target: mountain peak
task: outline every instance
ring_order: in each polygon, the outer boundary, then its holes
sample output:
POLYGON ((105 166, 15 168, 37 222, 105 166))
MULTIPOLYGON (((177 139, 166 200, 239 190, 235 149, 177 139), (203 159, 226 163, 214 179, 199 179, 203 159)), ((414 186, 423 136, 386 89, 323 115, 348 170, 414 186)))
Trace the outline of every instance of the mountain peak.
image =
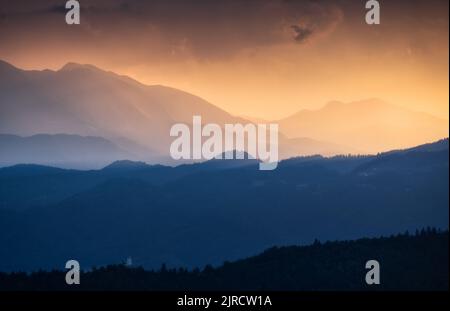
POLYGON ((111 169, 116 170, 122 170, 137 169, 149 167, 149 165, 144 162, 139 161, 123 160, 118 160, 103 168, 110 171, 111 169))
POLYGON ((90 64, 81 64, 73 62, 69 62, 66 64, 59 70, 60 72, 78 70, 87 70, 102 71, 102 70, 95 66, 90 64))

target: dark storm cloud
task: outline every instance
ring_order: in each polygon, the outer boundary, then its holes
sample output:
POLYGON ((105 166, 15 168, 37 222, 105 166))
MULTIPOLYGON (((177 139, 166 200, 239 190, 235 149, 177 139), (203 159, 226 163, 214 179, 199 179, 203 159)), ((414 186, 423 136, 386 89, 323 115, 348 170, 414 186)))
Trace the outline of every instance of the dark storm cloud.
POLYGON ((51 6, 46 9, 43 10, 50 13, 66 14, 67 10, 63 4, 56 4, 51 6))
POLYGON ((294 30, 295 34, 294 38, 296 42, 301 43, 305 41, 308 37, 312 35, 313 31, 310 29, 297 25, 293 25, 290 27, 294 30))
MULTIPOLYGON (((107 50, 117 46, 132 51, 136 58, 143 57, 159 58, 163 57, 209 59, 230 57, 244 50, 254 50, 284 44, 304 43, 331 34, 342 23, 352 23, 352 31, 366 31, 367 27, 364 27, 365 1, 357 0, 148 0, 80 0, 82 15, 82 24, 77 28, 68 29, 64 24, 65 0, 52 0, 32 1, 18 0, 12 1, 0 0, 0 8, 4 14, 0 21, 11 28, 4 31, 0 30, 0 40, 4 45, 13 40, 28 39, 34 31, 46 34, 47 40, 63 44, 75 40, 79 46, 94 46, 99 50, 107 50)), ((438 20, 443 10, 433 8, 448 6, 448 1, 436 0, 400 0, 394 1, 382 2, 383 23, 415 17, 418 25, 438 20), (438 15, 432 17, 427 12, 438 15)))
MULTIPOLYGON (((284 43, 302 42, 306 38, 329 30, 340 17, 339 8, 332 4, 319 1, 247 0, 212 1, 208 0, 155 0, 149 1, 88 0, 80 2, 82 13, 82 21, 89 25, 85 29, 86 41, 94 40, 98 45, 104 40, 113 40, 112 36, 122 38, 130 44, 140 46, 152 46, 152 51, 172 55, 187 54, 200 58, 212 58, 228 56, 245 49, 254 49, 284 43), (94 37, 102 33, 102 38, 94 37)), ((20 0, 3 5, 10 16, 28 15, 38 19, 46 18, 45 13, 52 15, 59 14, 63 15, 66 11, 64 7, 65 1, 46 0, 42 1, 33 1, 33 5, 18 5, 24 1, 20 0)), ((29 30, 37 28, 29 21, 29 30)), ((25 32, 27 27, 21 24, 25 32)))

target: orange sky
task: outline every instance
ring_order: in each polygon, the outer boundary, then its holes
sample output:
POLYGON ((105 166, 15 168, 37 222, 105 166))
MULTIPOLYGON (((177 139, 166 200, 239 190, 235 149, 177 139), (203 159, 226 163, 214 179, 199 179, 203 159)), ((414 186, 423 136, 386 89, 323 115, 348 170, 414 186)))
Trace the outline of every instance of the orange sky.
POLYGON ((68 61, 94 64, 99 67, 131 76, 144 83, 169 85, 193 93, 234 114, 269 119, 282 118, 302 109, 316 109, 331 100, 351 101, 377 97, 392 103, 448 119, 449 101, 448 1, 404 0, 382 2, 381 26, 369 26, 364 23, 364 1, 341 0, 291 1, 276 0, 196 1, 191 0, 151 1, 89 1, 81 2, 83 8, 81 26, 69 26, 64 23, 63 1, 0 1, 0 58, 22 68, 30 69, 59 68, 68 61), (294 29, 308 30, 300 33, 294 29))

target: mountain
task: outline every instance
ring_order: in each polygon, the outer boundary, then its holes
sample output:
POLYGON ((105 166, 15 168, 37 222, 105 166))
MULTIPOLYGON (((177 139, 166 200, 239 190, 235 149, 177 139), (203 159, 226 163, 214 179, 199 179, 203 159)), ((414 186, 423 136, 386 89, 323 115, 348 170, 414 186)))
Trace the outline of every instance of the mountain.
POLYGON ((327 141, 356 149, 363 153, 376 153, 389 150, 409 147, 437 140, 448 136, 448 120, 441 119, 424 113, 411 111, 378 99, 367 100, 347 103, 334 101, 317 110, 303 110, 291 116, 279 121, 281 131, 290 138, 302 136, 318 140, 327 141))
POLYGON ((22 165, 0 169, 0 271, 48 269, 62 266, 68 258, 80 260, 87 267, 119 263, 130 255, 135 263, 151 269, 163 264, 191 267, 209 264, 217 265, 226 260, 234 260, 254 255, 268 247, 310 243, 316 238, 322 241, 351 239, 384 235, 430 226, 444 229, 448 228, 448 171, 448 149, 435 151, 429 144, 426 151, 409 150, 371 156, 303 157, 282 161, 275 171, 258 171, 255 162, 240 162, 244 165, 217 165, 215 161, 171 167, 127 162, 118 162, 101 170, 81 171, 22 165))
POLYGON ((249 159, 241 160, 212 160, 199 163, 178 165, 176 168, 162 165, 150 165, 145 163, 126 160, 116 161, 99 170, 84 170, 64 169, 39 165, 27 164, 14 165, 10 167, 0 168, 0 209, 5 208, 19 211, 54 204, 81 192, 88 190, 111 179, 124 178, 132 180, 142 180, 148 183, 158 186, 185 176, 208 171, 216 172, 232 168, 236 168, 257 170, 258 161, 249 159))
POLYGON ((122 171, 139 170, 152 167, 147 164, 143 162, 136 162, 128 160, 119 160, 121 161, 116 161, 110 164, 103 168, 103 170, 112 171, 122 171))
POLYGON ((61 167, 85 169, 88 168, 100 168, 116 160, 125 159, 136 159, 138 157, 120 148, 113 143, 103 138, 98 137, 60 134, 50 135, 39 134, 28 137, 23 137, 12 135, 0 134, 0 166, 10 166, 19 163, 29 163, 61 167))
POLYGON ((103 137, 132 152, 129 147, 124 145, 124 139, 141 147, 147 156, 145 160, 156 160, 168 155, 169 145, 173 139, 169 134, 170 127, 177 122, 192 124, 192 115, 201 115, 204 122, 215 122, 219 124, 244 122, 198 97, 176 89, 157 85, 147 86, 127 77, 104 71, 91 65, 83 65, 70 63, 57 71, 46 70, 42 71, 27 71, 16 68, 4 62, 0 62, 0 133, 6 133, 27 136, 39 133, 57 134, 64 133, 103 137))

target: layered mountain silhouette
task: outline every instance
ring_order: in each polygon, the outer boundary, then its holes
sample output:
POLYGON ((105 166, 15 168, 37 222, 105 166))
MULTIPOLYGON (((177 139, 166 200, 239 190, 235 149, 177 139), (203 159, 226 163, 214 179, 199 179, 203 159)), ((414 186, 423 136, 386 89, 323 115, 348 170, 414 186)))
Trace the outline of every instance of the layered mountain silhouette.
POLYGON ((389 234, 429 226, 448 229, 448 139, 407 149, 400 149, 448 136, 448 122, 422 113, 412 112, 378 100, 344 103, 334 102, 316 111, 304 111, 280 121, 280 157, 289 159, 281 162, 275 171, 262 172, 257 169, 258 161, 248 156, 243 160, 213 160, 200 163, 166 166, 170 142, 169 129, 175 123, 192 123, 192 115, 201 115, 204 123, 249 123, 245 119, 233 116, 198 97, 182 91, 162 86, 147 86, 129 78, 88 65, 68 64, 59 70, 25 71, 0 61, 0 134, 0 166, 9 166, 0 169, 0 271, 10 271, 61 268, 68 259, 77 259, 87 267, 118 263, 131 256, 136 264, 152 269, 161 265, 193 267, 248 257, 274 245, 305 244, 317 238, 321 240, 351 239, 389 234), (378 155, 322 157, 323 155, 375 153, 388 150, 378 155))
MULTIPOLYGON (((19 69, 5 62, 0 61, 0 133, 26 137, 41 134, 51 135, 62 134, 99 137, 109 141, 121 149, 133 155, 126 159, 158 163, 170 163, 169 146, 173 139, 168 133, 174 123, 191 124, 193 115, 201 115, 203 124, 216 123, 220 125, 228 123, 247 123, 251 121, 232 115, 197 96, 175 89, 158 85, 147 86, 127 77, 102 70, 94 66, 69 63, 59 70, 28 71, 19 69)), ((329 156, 340 154, 360 154, 412 146, 448 136, 448 121, 438 119, 422 113, 417 113, 375 100, 348 104, 332 103, 317 111, 304 111, 280 121, 280 158, 287 158, 295 156, 319 154, 329 156)), ((4 163, 22 163, 10 158, 3 159, 4 163)), ((49 165, 60 166, 60 161, 49 162, 49 165)), ((85 167, 98 168, 86 162, 85 167)), ((49 145, 48 152, 58 147, 49 145)), ((112 157, 106 157, 104 163, 110 161, 112 157)), ((122 154, 113 160, 123 159, 122 154)))
POLYGON ((90 65, 68 64, 57 71, 23 71, 3 62, 0 66, 0 132, 25 136, 41 133, 55 134, 64 133, 102 137, 120 145, 127 139, 150 149, 147 160, 152 160, 160 155, 168 155, 169 143, 174 139, 169 136, 170 127, 177 122, 192 123, 192 115, 201 115, 205 122, 215 122, 219 124, 234 123, 241 121, 198 97, 175 89, 161 86, 147 86, 129 78, 104 71, 90 65))
MULTIPOLYGON (((0 133, 10 133, 20 135, 31 135, 39 133, 48 133, 52 134, 67 133, 98 136, 107 139, 141 159, 156 163, 170 163, 168 155, 169 146, 173 138, 169 136, 170 127, 176 123, 191 124, 193 115, 200 115, 204 124, 212 122, 222 125, 228 123, 248 123, 249 121, 235 117, 196 96, 175 89, 162 86, 147 86, 129 78, 101 70, 93 66, 70 63, 57 71, 24 71, 3 62, 0 68, 1 94, 1 117, 0 133)), ((280 155, 285 158, 295 155, 320 154, 329 155, 347 153, 352 149, 334 144, 307 139, 288 140, 282 134, 280 138, 280 155)))
POLYGON ((135 264, 150 268, 159 268, 163 262, 172 267, 177 266, 189 267, 220 264, 226 260, 234 260, 257 254, 268 247, 311 243, 316 238, 322 241, 350 239, 391 234, 430 226, 443 229, 448 228, 448 203, 449 160, 448 139, 428 145, 371 156, 301 157, 282 161, 275 171, 258 171, 256 160, 211 161, 174 167, 126 161, 116 162, 100 170, 70 170, 34 165, 18 165, 0 169, 0 271, 8 271, 62 268, 68 259, 77 259, 86 267, 118 263, 131 256, 135 264))

